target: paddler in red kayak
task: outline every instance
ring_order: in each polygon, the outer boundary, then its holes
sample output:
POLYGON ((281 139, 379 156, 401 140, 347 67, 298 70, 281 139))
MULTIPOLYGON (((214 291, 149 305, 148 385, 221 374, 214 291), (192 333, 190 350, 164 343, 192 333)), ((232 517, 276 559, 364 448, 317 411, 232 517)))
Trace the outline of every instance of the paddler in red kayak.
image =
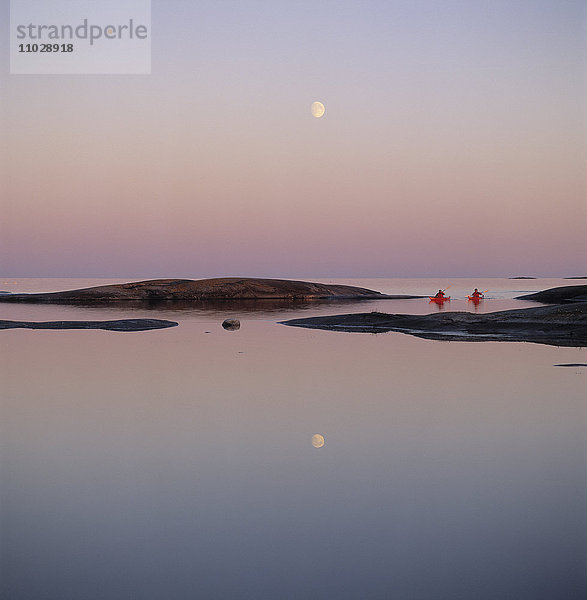
POLYGON ((483 295, 476 287, 474 291, 471 295, 471 298, 481 298, 483 295))
POLYGON ((439 290, 437 294, 433 297, 438 298, 444 298, 445 296, 444 292, 443 290, 439 290))

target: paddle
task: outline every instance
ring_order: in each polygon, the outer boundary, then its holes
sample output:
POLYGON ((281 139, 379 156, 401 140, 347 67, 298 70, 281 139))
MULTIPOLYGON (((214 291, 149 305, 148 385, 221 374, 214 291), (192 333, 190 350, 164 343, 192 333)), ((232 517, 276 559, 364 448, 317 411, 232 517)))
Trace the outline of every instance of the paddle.
MULTIPOLYGON (((434 296, 429 296, 429 297, 431 300, 441 298, 442 300, 442 297, 434 296)), ((448 287, 442 290, 443 293, 452 286, 450 284, 448 287)))
MULTIPOLYGON (((440 296, 436 295, 437 296, 429 296, 430 300, 433 300, 444 299, 444 296, 440 296)), ((444 295, 444 293, 445 291, 451 287, 453 286, 449 285, 448 287, 441 290, 444 295)), ((447 298, 446 298, 447 300, 449 299, 447 298)))

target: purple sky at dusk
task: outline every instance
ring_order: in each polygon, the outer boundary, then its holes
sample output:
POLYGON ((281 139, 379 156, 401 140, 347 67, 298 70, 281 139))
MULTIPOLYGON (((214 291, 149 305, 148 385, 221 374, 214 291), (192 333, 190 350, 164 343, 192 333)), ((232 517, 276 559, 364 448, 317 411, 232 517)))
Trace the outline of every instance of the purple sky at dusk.
POLYGON ((325 1, 152 1, 152 75, 8 75, 8 1, 0 0, 3 61, 0 77, 0 274, 5 277, 196 277, 219 276, 331 277, 585 275, 587 98, 585 41, 586 5, 581 1, 325 1), (309 106, 317 99, 327 107, 324 118, 313 119, 309 106))

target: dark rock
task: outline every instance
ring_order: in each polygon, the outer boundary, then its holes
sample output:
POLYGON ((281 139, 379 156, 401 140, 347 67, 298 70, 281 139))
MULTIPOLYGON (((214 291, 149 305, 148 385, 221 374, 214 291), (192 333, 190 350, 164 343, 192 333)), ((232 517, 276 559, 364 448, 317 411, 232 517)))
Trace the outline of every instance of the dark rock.
POLYGON ((587 346, 587 303, 521 309, 481 314, 465 312, 452 312, 421 315, 389 314, 374 312, 297 319, 281 322, 286 325, 336 331, 377 333, 391 331, 401 332, 431 339, 461 341, 528 341, 567 346, 587 346))
POLYGON ((165 279, 101 286, 69 291, 46 293, 0 295, 0 301, 11 302, 35 302, 68 304, 75 303, 95 304, 100 303, 141 302, 146 303, 248 300, 286 300, 290 301, 322 299, 381 299, 416 298, 421 296, 399 295, 385 295, 373 290, 353 286, 275 279, 241 278, 217 278, 199 280, 177 279, 165 279))
POLYGON ((533 280, 537 278, 535 277, 523 276, 520 276, 516 277, 510 277, 507 279, 514 280, 533 280))
POLYGON ((240 321, 236 319, 227 319, 222 322, 222 327, 227 330, 232 331, 240 329, 240 321))
POLYGON ((123 320, 99 321, 63 321, 41 322, 31 322, 0 320, 0 329, 26 328, 27 329, 97 329, 126 332, 137 331, 142 331, 174 327, 179 324, 173 321, 154 319, 121 319, 123 320))
POLYGON ((587 367, 587 364, 583 363, 568 363, 564 364, 558 364, 552 366, 559 367, 587 367))
POLYGON ((574 286, 565 286, 553 288, 538 292, 516 297, 516 299, 531 300, 551 304, 556 304, 566 302, 576 301, 583 302, 587 296, 587 285, 578 285, 574 286))

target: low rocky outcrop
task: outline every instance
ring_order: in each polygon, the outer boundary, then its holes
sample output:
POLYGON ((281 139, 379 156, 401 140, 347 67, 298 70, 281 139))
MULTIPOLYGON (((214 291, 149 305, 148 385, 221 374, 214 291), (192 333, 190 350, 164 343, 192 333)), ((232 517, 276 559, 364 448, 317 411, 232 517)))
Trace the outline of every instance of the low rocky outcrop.
POLYGON ((583 302, 587 301, 587 285, 577 285, 575 286, 565 286, 553 288, 538 292, 516 297, 516 299, 531 300, 548 304, 555 304, 569 302, 583 302))
POLYGON ((376 299, 415 298, 419 296, 401 295, 385 295, 373 290, 353 286, 275 279, 241 278, 217 278, 200 280, 178 279, 163 279, 101 286, 61 292, 24 294, 12 294, 0 297, 0 302, 25 302, 48 303, 82 303, 93 304, 100 303, 141 302, 155 303, 166 302, 192 302, 242 300, 266 300, 355 299, 376 299))
POLYGON ((51 329, 55 330, 76 329, 96 329, 125 332, 142 331, 174 327, 179 324, 173 321, 154 319, 123 319, 121 320, 99 321, 64 321, 30 322, 20 321, 0 320, 0 329, 12 329, 16 328, 35 329, 51 329))
POLYGON ((466 312, 452 312, 423 315, 389 314, 377 312, 338 315, 332 316, 295 319, 281 322, 285 325, 335 331, 376 333, 392 331, 407 333, 429 339, 475 341, 495 340, 500 341, 528 341, 567 346, 587 346, 587 303, 571 304, 512 310, 481 314, 466 312))
POLYGON ((557 364, 553 366, 558 367, 576 367, 574 368, 581 367, 587 367, 587 364, 585 363, 566 363, 562 364, 557 364))

